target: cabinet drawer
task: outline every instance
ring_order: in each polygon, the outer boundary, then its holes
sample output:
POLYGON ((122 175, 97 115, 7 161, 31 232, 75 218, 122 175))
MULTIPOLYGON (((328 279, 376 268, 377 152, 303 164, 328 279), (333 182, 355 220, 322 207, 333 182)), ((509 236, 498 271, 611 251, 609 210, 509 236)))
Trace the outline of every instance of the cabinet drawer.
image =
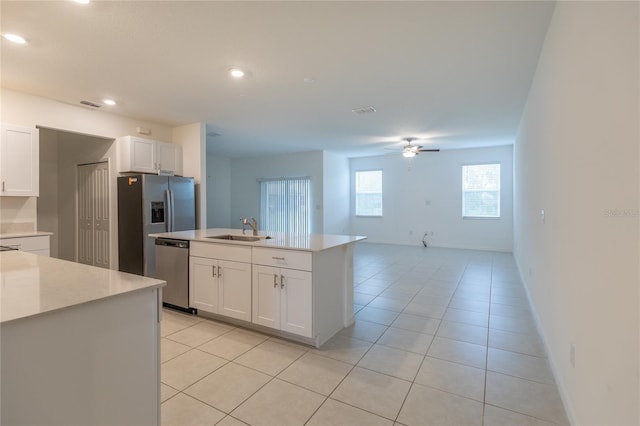
POLYGON ((190 255, 194 256, 241 262, 251 263, 251 247, 242 247, 237 245, 229 244, 201 243, 203 242, 191 242, 190 247, 190 255))
POLYGON ((308 271, 312 271, 312 252, 290 250, 274 249, 255 247, 253 249, 253 263, 263 265, 288 268, 308 271))
POLYGON ((10 238, 0 239, 0 245, 16 248, 19 250, 26 251, 49 250, 49 236, 35 236, 33 237, 28 237, 10 238))

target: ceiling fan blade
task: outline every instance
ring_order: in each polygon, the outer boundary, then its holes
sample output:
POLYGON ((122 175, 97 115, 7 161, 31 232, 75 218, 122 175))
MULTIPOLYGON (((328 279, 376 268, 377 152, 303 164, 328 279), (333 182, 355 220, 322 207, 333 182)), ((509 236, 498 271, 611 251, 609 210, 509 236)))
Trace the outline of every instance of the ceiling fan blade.
POLYGON ((419 149, 418 152, 438 152, 441 150, 439 149, 419 149))

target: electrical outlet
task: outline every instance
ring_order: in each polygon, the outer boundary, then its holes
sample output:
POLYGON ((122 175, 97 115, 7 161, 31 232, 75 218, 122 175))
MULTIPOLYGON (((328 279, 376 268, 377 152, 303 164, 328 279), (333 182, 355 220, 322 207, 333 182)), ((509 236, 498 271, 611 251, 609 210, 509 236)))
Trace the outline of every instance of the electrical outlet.
POLYGON ((575 368, 575 348, 573 344, 571 342, 570 347, 570 362, 572 367, 575 368))
POLYGON ((544 224, 545 224, 545 210, 543 209, 540 210, 541 223, 544 224))

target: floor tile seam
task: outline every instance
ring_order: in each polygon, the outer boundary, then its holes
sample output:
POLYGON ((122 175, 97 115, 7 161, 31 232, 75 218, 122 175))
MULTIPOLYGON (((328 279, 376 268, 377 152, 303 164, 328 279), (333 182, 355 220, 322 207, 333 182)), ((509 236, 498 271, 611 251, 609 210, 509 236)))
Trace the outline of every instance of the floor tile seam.
MULTIPOLYGON (((231 361, 229 361, 229 363, 233 363, 240 366, 256 371, 269 376, 273 378, 277 377, 277 375, 281 373, 288 368, 305 354, 309 352, 307 351, 305 352, 304 352, 298 356, 274 375, 270 373, 265 372, 253 367, 245 365, 237 361, 239 357, 231 361)), ((251 349, 255 349, 255 346, 254 348, 251 349)))
MULTIPOLYGON (((388 344, 375 342, 374 345, 377 344, 389 348, 393 349, 400 350, 414 354, 425 356, 426 356, 426 352, 424 353, 418 352, 404 348, 405 347, 396 346, 392 346, 388 344)), ((426 349, 428 352, 428 347, 430 346, 431 342, 430 342, 426 349)), ((430 340, 433 341, 433 338, 430 340)))
POLYGON ((540 359, 541 360, 549 360, 547 356, 543 356, 533 355, 526 353, 516 351, 508 349, 505 349, 493 346, 489 346, 490 349, 494 349, 499 350, 505 352, 507 352, 518 355, 522 355, 540 359))
POLYGON ((236 417, 232 416, 231 414, 227 414, 225 417, 216 423, 215 424, 215 425, 213 426, 218 425, 227 417, 230 417, 244 425, 252 426, 247 423, 241 420, 236 417))
POLYGON ((443 389, 430 384, 426 384, 414 381, 413 383, 417 385, 426 387, 451 395, 471 401, 483 404, 485 404, 484 398, 484 394, 482 400, 478 399, 472 398, 468 396, 461 395, 450 390, 443 389))
POLYGON ((533 357, 546 360, 549 361, 549 358, 545 355, 546 356, 535 355, 530 353, 524 352, 520 352, 509 349, 505 349, 505 348, 495 346, 490 344, 488 348, 496 349, 520 355, 524 355, 533 357))
POLYGON ((375 413, 364 408, 336 398, 330 396, 326 399, 330 399, 332 400, 359 410, 376 416, 390 421, 395 422, 394 419, 387 417, 377 413, 375 413))
MULTIPOLYGON (((484 402, 485 406, 489 406, 507 411, 528 417, 544 422, 549 423, 556 425, 565 425, 564 423, 559 423, 553 420, 534 415, 520 411, 514 410, 516 409, 501 406, 494 403, 484 402)), ((569 422, 565 424, 569 426, 569 422)), ((484 413, 483 415, 483 422, 484 420, 484 413)))
POLYGON ((509 377, 526 381, 542 385, 556 387, 557 389, 557 384, 554 382, 545 382, 538 380, 533 379, 515 375, 516 374, 507 373, 502 371, 498 371, 493 369, 487 368, 486 370, 487 374, 489 372, 509 377))
MULTIPOLYGON (((433 337, 436 337, 447 340, 457 342, 470 344, 475 345, 481 347, 485 347, 486 349, 486 345, 479 344, 477 343, 464 340, 457 339, 440 335, 437 334, 433 337)), ((439 328, 438 331, 439 333, 439 328)))
POLYGON ((493 330, 512 333, 514 334, 518 334, 522 336, 526 336, 540 338, 540 337, 536 330, 535 329, 533 333, 521 331, 515 331, 512 329, 497 328, 494 326, 492 327, 490 322, 489 325, 489 330, 493 330))
POLYGON ((413 383, 421 367, 423 362, 426 355, 421 355, 423 359, 420 362, 415 374, 414 374, 412 379, 408 379, 392 375, 392 374, 387 373, 372 369, 373 368, 363 366, 358 364, 354 365, 356 367, 370 371, 403 381, 409 383, 413 383))

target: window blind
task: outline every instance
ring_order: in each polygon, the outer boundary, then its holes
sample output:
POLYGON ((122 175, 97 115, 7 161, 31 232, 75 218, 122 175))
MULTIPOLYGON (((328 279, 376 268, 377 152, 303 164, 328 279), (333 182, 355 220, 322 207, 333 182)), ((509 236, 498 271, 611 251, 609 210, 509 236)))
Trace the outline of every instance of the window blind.
POLYGON ((311 204, 311 181, 309 177, 300 178, 284 178, 264 180, 260 181, 260 219, 261 228, 267 231, 306 234, 310 234, 311 204))
POLYGON ((462 192, 463 196, 462 203, 462 213, 463 217, 476 217, 495 218, 500 217, 500 164, 483 164, 479 165, 468 165, 462 166, 462 192))

